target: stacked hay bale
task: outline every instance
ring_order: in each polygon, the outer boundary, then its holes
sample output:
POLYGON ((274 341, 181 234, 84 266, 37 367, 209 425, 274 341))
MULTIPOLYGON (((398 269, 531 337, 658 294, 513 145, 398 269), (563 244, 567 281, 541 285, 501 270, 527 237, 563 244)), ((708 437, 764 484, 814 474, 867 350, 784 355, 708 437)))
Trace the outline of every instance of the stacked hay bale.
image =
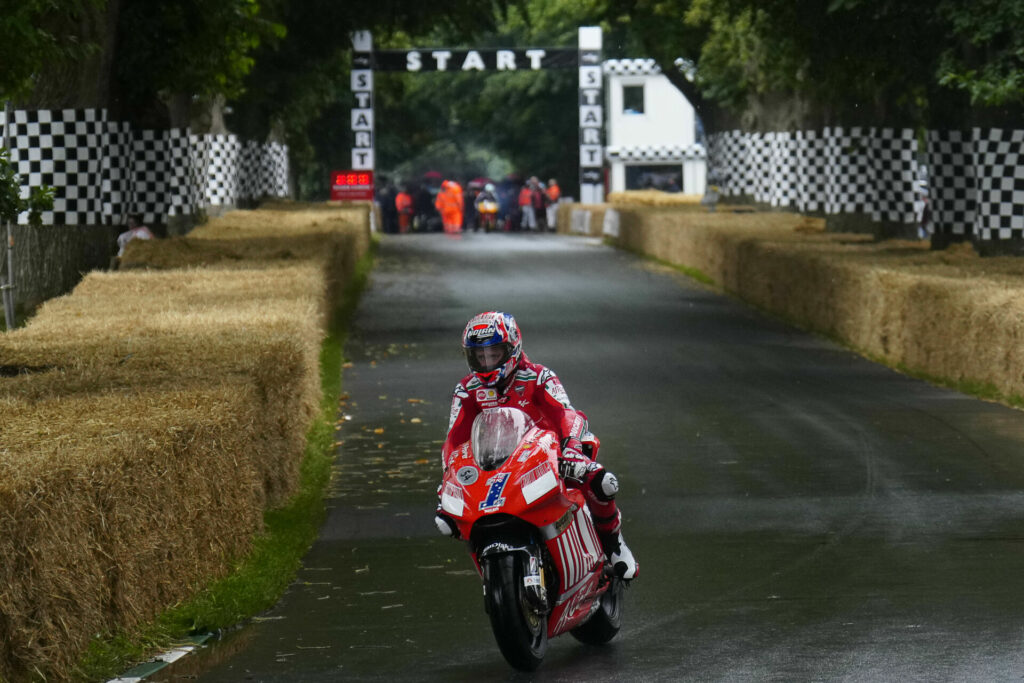
POLYGON ((37 674, 62 679, 95 633, 131 627, 185 598, 210 579, 224 574, 261 528, 263 510, 284 501, 296 488, 306 435, 320 398, 319 351, 328 316, 355 263, 370 244, 366 210, 279 205, 268 210, 232 212, 182 239, 130 243, 119 273, 91 272, 70 295, 47 302, 26 327, 0 336, 0 679, 15 681, 37 674))
MULTIPOLYGON (((582 205, 566 202, 559 204, 557 219, 557 232, 564 234, 574 234, 602 237, 606 212, 610 209, 617 211, 621 210, 670 209, 677 212, 683 211, 706 212, 707 208, 702 203, 703 196, 677 193, 670 193, 657 190, 631 190, 609 193, 606 204, 582 205)), ((750 207, 720 206, 720 211, 732 211, 738 209, 749 210, 750 207)))
POLYGON ((1012 257, 980 258, 970 247, 930 252, 927 241, 873 240, 870 236, 824 232, 824 221, 787 212, 748 213, 695 211, 676 208, 616 205, 620 218, 619 246, 701 271, 722 288, 763 309, 803 326, 838 339, 868 355, 933 378, 990 387, 1009 400, 1022 400, 1024 390, 1024 259, 1012 257))

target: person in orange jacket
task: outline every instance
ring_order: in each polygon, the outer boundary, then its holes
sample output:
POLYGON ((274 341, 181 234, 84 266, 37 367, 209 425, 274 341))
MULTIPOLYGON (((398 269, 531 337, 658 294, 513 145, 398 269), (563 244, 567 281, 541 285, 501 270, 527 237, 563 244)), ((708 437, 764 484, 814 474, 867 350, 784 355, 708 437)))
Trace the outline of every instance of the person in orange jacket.
POLYGON ((444 181, 435 201, 435 205, 441 215, 445 233, 456 233, 461 232, 463 215, 463 197, 462 188, 454 181, 444 181))
POLYGON ((551 178, 548 183, 545 193, 547 195, 548 203, 546 208, 547 216, 547 229, 555 232, 557 215, 557 206, 561 196, 561 191, 555 178, 551 178))
POLYGON ((399 233, 408 233, 411 225, 414 211, 413 199, 407 188, 403 188, 395 197, 395 203, 398 216, 399 233))
POLYGON ((530 185, 526 184, 520 190, 518 197, 518 204, 521 217, 520 224, 515 228, 526 230, 535 230, 537 226, 536 215, 533 207, 532 196, 532 191, 530 185))

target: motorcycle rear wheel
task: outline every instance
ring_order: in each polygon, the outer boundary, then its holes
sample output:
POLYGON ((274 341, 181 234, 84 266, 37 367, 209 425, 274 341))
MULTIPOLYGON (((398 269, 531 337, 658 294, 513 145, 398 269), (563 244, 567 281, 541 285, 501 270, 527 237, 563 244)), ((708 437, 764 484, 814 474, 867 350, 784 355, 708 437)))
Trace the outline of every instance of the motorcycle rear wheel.
POLYGON ((602 594, 599 607, 587 621, 570 632, 580 642, 595 645, 601 645, 609 642, 620 631, 624 598, 624 585, 621 579, 613 576, 612 582, 607 591, 602 594))
POLYGON ((485 588, 485 603, 496 641, 505 659, 516 669, 527 671, 536 670, 545 656, 548 644, 546 615, 538 613, 526 600, 523 591, 523 573, 522 561, 518 555, 508 554, 485 559, 483 564, 485 588))

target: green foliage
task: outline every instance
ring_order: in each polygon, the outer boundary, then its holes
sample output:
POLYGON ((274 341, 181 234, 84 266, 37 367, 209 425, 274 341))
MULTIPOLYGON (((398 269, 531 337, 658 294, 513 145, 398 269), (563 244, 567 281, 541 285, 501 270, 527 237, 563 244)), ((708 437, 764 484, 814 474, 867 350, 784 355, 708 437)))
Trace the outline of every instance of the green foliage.
POLYGON ((802 102, 806 112, 820 122, 865 123, 876 125, 928 125, 930 121, 948 122, 964 114, 967 97, 974 106, 1020 105, 1024 99, 1024 0, 944 0, 937 4, 929 0, 711 0, 693 0, 687 3, 649 0, 617 0, 618 11, 628 10, 641 44, 653 49, 664 69, 672 68, 671 49, 696 62, 699 94, 735 112, 751 112, 760 97, 802 102), (669 46, 659 51, 658 43, 669 46))
POLYGON ((284 26, 261 17, 259 3, 255 0, 172 0, 156 3, 145 0, 122 0, 119 14, 117 74, 129 96, 141 99, 158 94, 184 93, 201 97, 217 95, 236 97, 244 91, 244 80, 255 64, 254 53, 262 43, 284 38, 284 26))
POLYGON ((21 180, 10 160, 10 152, 5 148, 0 146, 0 221, 16 222, 20 213, 29 212, 28 220, 30 225, 37 227, 41 224, 41 212, 53 209, 54 188, 44 186, 31 188, 27 199, 21 197, 21 180))
POLYGON ((501 10, 505 2, 480 3, 469 0, 456 0, 442 5, 384 0, 374 3, 351 4, 320 0, 293 1, 278 0, 267 5, 267 16, 287 29, 285 38, 272 44, 262 44, 254 53, 255 65, 247 80, 247 90, 231 104, 235 112, 228 122, 233 130, 246 137, 263 140, 271 132, 288 143, 292 168, 297 177, 301 197, 310 197, 326 189, 329 170, 348 167, 350 143, 348 125, 340 126, 338 122, 348 120, 352 99, 349 88, 351 46, 349 36, 352 31, 365 29, 373 31, 376 40, 405 31, 424 31, 436 24, 457 26, 468 32, 491 24, 493 13, 501 10))
MULTIPOLYGON (((577 72, 572 70, 463 73, 376 74, 377 166, 409 179, 430 168, 465 178, 481 175, 499 179, 513 170, 526 176, 556 177, 570 193, 578 172, 575 146, 565 142, 577 138, 577 72)), ((599 0, 578 1, 552 0, 546 2, 530 1, 509 9, 492 30, 479 33, 467 45, 475 47, 543 46, 575 47, 579 25, 598 24, 606 12, 606 3, 599 0)), ((381 46, 392 48, 460 44, 458 35, 439 29, 418 37, 398 34, 381 46)))
POLYGON ((947 0, 939 4, 938 11, 950 24, 958 45, 943 52, 937 71, 939 82, 944 85, 967 92, 972 104, 990 106, 1024 103, 1024 0, 974 0, 970 2, 947 0))
POLYGON ((18 0, 4 3, 0 25, 0 99, 21 99, 32 90, 34 76, 51 64, 82 57, 91 47, 81 42, 74 31, 75 24, 90 7, 100 6, 105 0, 18 0))

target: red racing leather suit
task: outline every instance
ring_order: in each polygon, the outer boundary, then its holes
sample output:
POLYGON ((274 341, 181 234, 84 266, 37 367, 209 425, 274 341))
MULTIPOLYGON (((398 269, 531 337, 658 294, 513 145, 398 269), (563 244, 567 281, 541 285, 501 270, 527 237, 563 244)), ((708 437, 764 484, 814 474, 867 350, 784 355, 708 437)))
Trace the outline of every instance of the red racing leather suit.
MULTIPOLYGON (((442 450, 442 465, 447 468, 452 453, 471 438, 471 430, 475 417, 486 408, 511 407, 523 410, 540 428, 555 431, 563 448, 569 445, 579 450, 581 441, 588 435, 586 416, 573 408, 560 381, 553 371, 542 365, 531 362, 523 353, 513 376, 503 389, 484 387, 473 374, 469 374, 456 385, 453 395, 448 434, 442 450)), ((620 525, 620 515, 614 497, 617 487, 615 477, 594 460, 586 466, 586 473, 578 483, 570 479, 566 480, 568 485, 580 488, 584 494, 598 533, 611 534, 618 532, 620 525)))

